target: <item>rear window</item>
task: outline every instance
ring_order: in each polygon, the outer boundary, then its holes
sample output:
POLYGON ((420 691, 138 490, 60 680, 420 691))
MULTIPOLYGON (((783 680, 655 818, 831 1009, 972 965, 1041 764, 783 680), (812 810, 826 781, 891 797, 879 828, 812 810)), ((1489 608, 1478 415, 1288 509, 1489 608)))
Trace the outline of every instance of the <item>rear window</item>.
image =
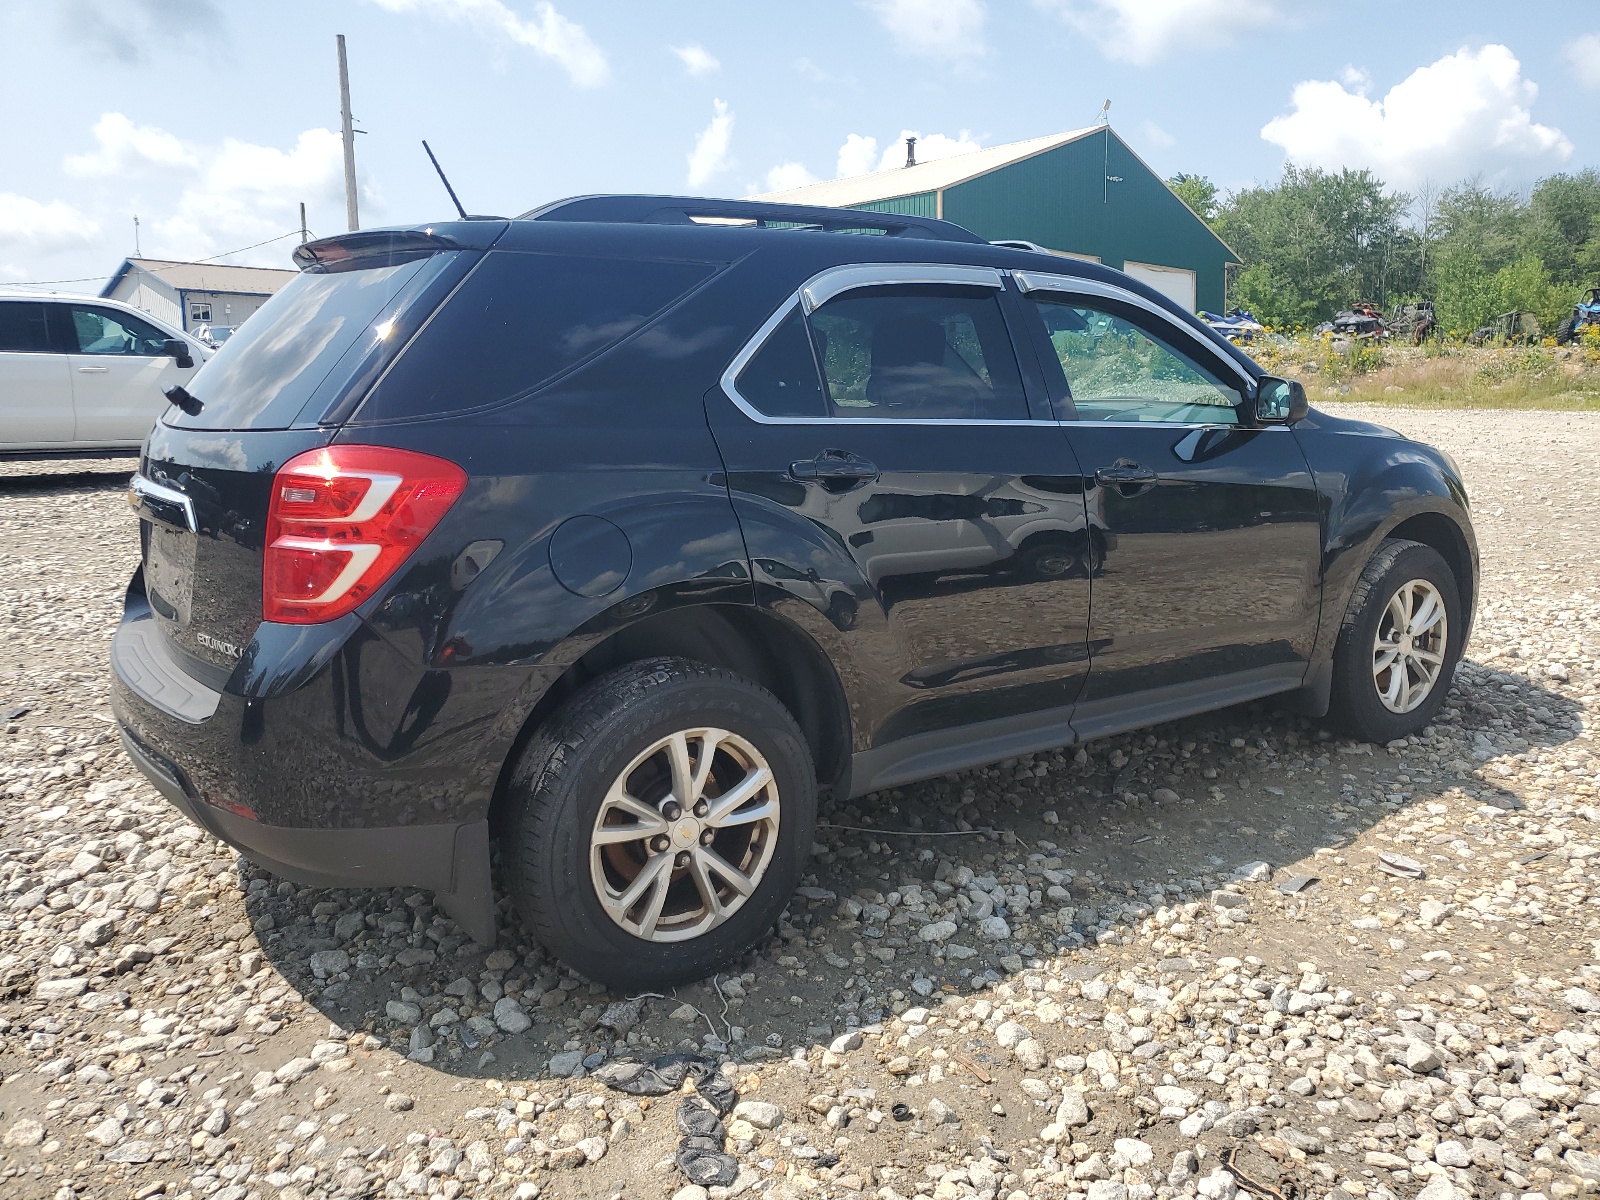
POLYGON ((357 269, 302 272, 245 321, 195 376, 186 389, 204 404, 200 414, 191 416, 174 407, 165 418, 174 426, 203 429, 282 429, 291 427, 315 392, 347 355, 359 358, 388 332, 382 322, 392 319, 405 298, 457 256, 449 252, 357 269))
POLYGON ((719 264, 491 251, 416 338, 360 408, 357 419, 362 422, 414 418, 485 407, 528 393, 611 347, 638 330, 712 274, 719 264))
POLYGON ((46 317, 46 305, 39 302, 0 302, 0 352, 47 352, 52 349, 46 317))

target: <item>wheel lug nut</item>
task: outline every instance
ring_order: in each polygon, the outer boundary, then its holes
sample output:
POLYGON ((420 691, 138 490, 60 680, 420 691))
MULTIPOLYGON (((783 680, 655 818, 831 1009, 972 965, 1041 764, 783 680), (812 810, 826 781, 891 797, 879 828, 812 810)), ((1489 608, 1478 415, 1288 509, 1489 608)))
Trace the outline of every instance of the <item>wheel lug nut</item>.
POLYGON ((705 817, 709 811, 709 806, 704 800, 695 805, 694 814, 698 817, 705 817))
POLYGON ((681 806, 675 802, 669 802, 663 806, 662 811, 664 818, 670 821, 677 820, 682 814, 682 810, 681 806))
POLYGON ((651 849, 655 852, 663 852, 667 850, 670 844, 669 838, 664 835, 659 835, 651 841, 651 849))
POLYGON ((675 867, 680 869, 688 866, 690 862, 690 856, 688 852, 679 852, 676 857, 675 862, 675 867))
POLYGON ((701 845, 708 847, 712 845, 715 839, 715 831, 707 829, 701 834, 700 841, 701 845))

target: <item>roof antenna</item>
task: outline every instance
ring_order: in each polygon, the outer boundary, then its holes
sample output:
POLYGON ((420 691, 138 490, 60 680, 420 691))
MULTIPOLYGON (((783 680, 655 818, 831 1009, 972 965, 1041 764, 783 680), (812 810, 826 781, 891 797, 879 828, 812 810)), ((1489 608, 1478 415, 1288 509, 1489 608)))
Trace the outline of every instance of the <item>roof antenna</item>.
POLYGON ((447 191, 462 220, 469 220, 468 216, 460 202, 437 159, 425 139, 421 143, 447 191))
POLYGON ((915 145, 918 139, 914 136, 910 136, 905 139, 907 154, 905 166, 909 168, 917 165, 915 157, 915 145))
POLYGON ((1109 112, 1112 102, 1108 97, 1103 103, 1095 121, 1096 124, 1109 124, 1109 112))

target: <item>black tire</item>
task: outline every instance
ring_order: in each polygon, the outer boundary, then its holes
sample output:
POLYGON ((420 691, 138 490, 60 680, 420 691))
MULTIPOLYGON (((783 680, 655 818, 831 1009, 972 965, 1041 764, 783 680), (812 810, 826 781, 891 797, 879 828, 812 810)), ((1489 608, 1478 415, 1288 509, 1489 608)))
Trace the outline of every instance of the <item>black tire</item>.
POLYGON ((1353 593, 1335 649, 1330 718, 1352 736, 1381 744, 1418 733, 1432 721, 1448 694, 1461 651, 1464 623, 1458 583, 1444 558, 1432 548, 1417 542, 1394 539, 1383 543, 1362 572, 1353 593), (1391 600, 1408 581, 1425 581, 1433 586, 1442 601, 1448 626, 1439 673, 1424 699, 1409 712, 1394 712, 1383 703, 1374 671, 1374 642, 1391 600))
POLYGON ((806 741, 790 713, 767 690, 727 671, 682 659, 656 658, 627 665, 587 683, 539 728, 520 757, 510 782, 512 806, 503 852, 508 884, 517 908, 548 951, 589 978, 617 988, 657 987, 699 979, 729 965, 771 929, 791 897, 812 845, 816 804, 815 771, 806 741), (591 840, 607 790, 634 758, 671 733, 703 726, 725 729, 748 742, 767 762, 777 789, 779 815, 774 848, 755 889, 730 916, 698 936, 675 942, 650 941, 618 925, 601 904, 591 872, 591 840))
POLYGON ((1577 325, 1576 318, 1572 317, 1565 320, 1558 326, 1554 336, 1558 345, 1568 345, 1575 339, 1577 325))

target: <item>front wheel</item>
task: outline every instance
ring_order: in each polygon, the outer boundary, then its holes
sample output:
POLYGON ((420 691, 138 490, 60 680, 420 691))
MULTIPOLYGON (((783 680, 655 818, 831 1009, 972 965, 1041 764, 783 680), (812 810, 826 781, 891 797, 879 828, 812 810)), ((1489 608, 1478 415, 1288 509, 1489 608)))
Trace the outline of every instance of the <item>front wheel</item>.
POLYGON ((1568 345, 1575 339, 1577 332, 1577 323, 1576 318, 1568 318, 1558 326, 1555 335, 1555 339, 1558 345, 1568 345))
POLYGON ((1461 650, 1465 626, 1457 581, 1443 557, 1429 546, 1403 539, 1384 542, 1362 573, 1345 616, 1335 654, 1331 716, 1350 733, 1367 741, 1386 742, 1418 733, 1432 721, 1447 694, 1461 650))
POLYGON ((588 683, 539 729, 519 761, 511 782, 513 807, 505 854, 511 893, 537 936, 552 953, 591 979, 617 987, 662 986, 692 980, 726 967, 772 927, 793 892, 812 842, 816 799, 815 771, 806 743, 791 715, 768 691, 729 672, 685 660, 662 658, 630 664, 588 683))

